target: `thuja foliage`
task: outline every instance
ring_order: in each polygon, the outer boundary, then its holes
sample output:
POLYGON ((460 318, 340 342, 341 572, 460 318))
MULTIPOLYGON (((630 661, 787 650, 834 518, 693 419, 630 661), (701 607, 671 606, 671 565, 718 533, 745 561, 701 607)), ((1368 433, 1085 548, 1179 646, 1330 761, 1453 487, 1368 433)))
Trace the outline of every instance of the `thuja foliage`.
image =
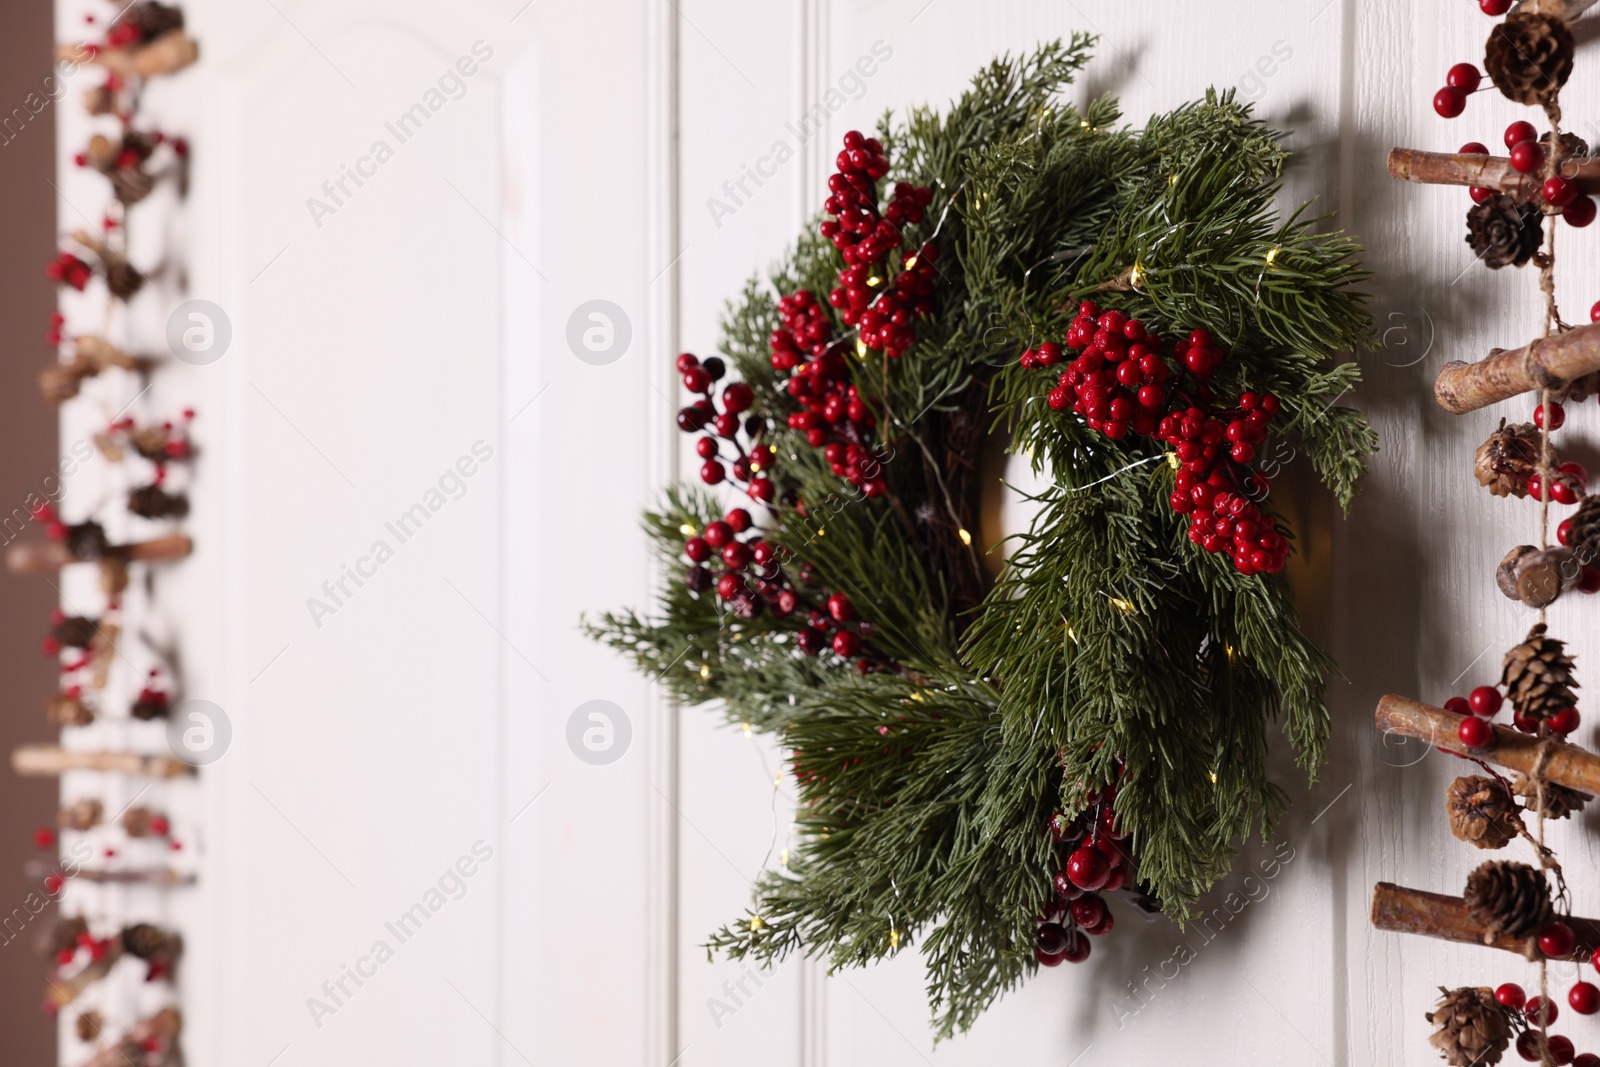
MULTIPOLYGON (((863 499, 785 421, 795 407, 768 359, 779 295, 834 286, 842 261, 813 228, 769 278, 752 281, 728 309, 721 346, 769 425, 784 493, 765 522, 792 570, 807 565, 870 613, 877 643, 898 668, 861 674, 836 657, 801 654, 795 618, 737 618, 717 596, 669 579, 653 614, 608 614, 589 628, 688 705, 716 702, 728 719, 775 736, 787 749, 798 789, 798 848, 784 866, 761 875, 750 910, 709 939, 714 950, 767 961, 799 950, 853 967, 919 947, 940 1036, 966 1029, 995 998, 1034 971, 1034 928, 1059 860, 1044 827, 1053 812, 1077 813, 1100 787, 1117 781, 1116 817, 1137 844, 1139 881, 1180 922, 1251 833, 1267 833, 1286 798, 1265 773, 1270 720, 1281 719, 1302 767, 1314 774, 1330 731, 1323 684, 1332 664, 1301 632, 1288 584, 1279 575, 1241 575, 1225 557, 1198 550, 1167 502, 1175 475, 1161 442, 1133 435, 1114 441, 1044 403, 1038 376, 1017 366, 1019 350, 1063 333, 1085 295, 1175 337, 1204 326, 1231 353, 1216 382, 1219 392, 1270 391, 1282 400, 1281 452, 1302 455, 1346 508, 1377 439, 1360 413, 1336 404, 1358 381, 1355 364, 1332 359, 1370 341, 1353 242, 1302 213, 1280 220, 1273 205, 1286 155, 1279 137, 1226 92, 1127 128, 1110 97, 1077 109, 1060 95, 1090 55, 1087 36, 990 64, 945 112, 918 108, 877 130, 898 178, 934 188, 934 199, 914 238, 939 247, 935 313, 918 321, 915 345, 899 360, 860 359, 852 367, 861 395, 878 398, 887 496, 863 499), (940 532, 976 530, 975 451, 985 433, 1004 433, 1050 482, 996 581, 940 532)), ((686 534, 719 518, 723 508, 705 490, 673 490, 645 524, 676 571, 686 534)))

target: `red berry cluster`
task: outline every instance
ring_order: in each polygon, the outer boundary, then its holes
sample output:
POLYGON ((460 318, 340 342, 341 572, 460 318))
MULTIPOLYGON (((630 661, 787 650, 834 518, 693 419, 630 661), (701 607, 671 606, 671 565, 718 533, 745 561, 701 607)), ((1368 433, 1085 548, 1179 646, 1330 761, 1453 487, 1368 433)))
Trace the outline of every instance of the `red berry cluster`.
MULTIPOLYGON (((1576 1067, 1600 1067, 1600 1056, 1593 1053, 1576 1054, 1573 1040, 1563 1035, 1553 1034, 1541 1039, 1541 1027, 1547 1030, 1559 1017, 1559 1008, 1554 1002, 1542 996, 1528 997, 1520 984, 1506 981, 1494 990, 1495 998, 1512 1018, 1520 1016, 1525 1028, 1516 1041, 1515 1046, 1519 1056, 1528 1062, 1543 1062, 1576 1067)), ((1576 935, 1566 922, 1554 921, 1541 928, 1537 935, 1538 948, 1547 958, 1569 958, 1576 949, 1576 935)), ((1572 1010, 1579 1015, 1593 1015, 1600 1011, 1600 988, 1588 981, 1579 980, 1570 988, 1567 1000, 1572 1010)), ((1592 965, 1600 970, 1600 949, 1589 958, 1592 965)))
POLYGON ((1126 838, 1117 828, 1111 804, 1115 787, 1107 787, 1096 803, 1071 820, 1063 813, 1054 814, 1047 824, 1062 865, 1052 878, 1053 898, 1038 922, 1034 952, 1037 962, 1054 967, 1064 961, 1077 963, 1089 958, 1090 944, 1085 936, 1103 936, 1111 931, 1115 921, 1101 894, 1113 892, 1126 886, 1132 861, 1126 838))
POLYGON ((763 503, 771 503, 775 493, 774 484, 766 473, 772 469, 774 453, 770 445, 753 443, 766 434, 766 419, 754 414, 742 417, 754 403, 754 391, 744 382, 732 382, 722 391, 720 412, 712 395, 715 384, 727 373, 724 361, 717 357, 709 357, 703 361, 688 352, 677 357, 676 365, 686 390, 703 395, 677 413, 677 424, 684 433, 695 433, 710 427, 712 431, 696 442, 696 452, 703 461, 699 477, 708 485, 720 484, 731 472, 735 481, 745 483, 748 496, 763 503), (730 443, 735 455, 731 465, 724 466, 719 438, 730 443), (752 440, 752 446, 747 452, 739 438, 742 431, 752 440))
POLYGON ((46 276, 57 283, 67 285, 79 291, 84 290, 93 273, 93 269, 87 262, 70 252, 63 251, 54 259, 47 264, 45 270, 46 276))
MULTIPOLYGON (((1594 199, 1582 193, 1576 183, 1567 177, 1556 175, 1545 180, 1540 189, 1541 198, 1554 213, 1559 213, 1567 223, 1579 228, 1588 226, 1596 218, 1597 208, 1594 199)), ((1503 140, 1510 154, 1510 166, 1521 174, 1536 174, 1545 166, 1545 148, 1538 139, 1538 131, 1531 123, 1519 120, 1510 124, 1504 131, 1503 140)), ((1491 153, 1485 144, 1473 141, 1461 146, 1458 154, 1487 156, 1491 153)), ((1496 190, 1482 187, 1469 187, 1469 194, 1476 203, 1481 203, 1496 194, 1496 190)), ((1474 70, 1468 64, 1457 64, 1474 70)))
MULTIPOLYGON (((1093 429, 1116 441, 1130 432, 1170 444, 1180 464, 1170 502, 1173 511, 1190 516, 1189 539, 1209 552, 1230 551, 1236 570, 1245 575, 1280 572, 1288 555, 1289 541, 1276 529, 1276 519, 1257 505, 1271 484, 1265 474, 1248 470, 1280 405, 1273 395, 1242 392, 1233 408, 1217 407, 1215 393, 1207 383, 1227 356, 1205 329, 1198 329, 1172 347, 1175 372, 1161 354, 1162 340, 1117 309, 1102 312, 1093 301, 1084 301, 1066 335, 1066 347, 1081 353, 1062 370, 1046 401, 1053 410, 1073 409, 1093 429)), ((1064 358, 1060 345, 1049 342, 1021 354, 1023 367, 1052 367, 1064 358)))
MULTIPOLYGON (((1494 746, 1495 736, 1491 721, 1503 707, 1503 697, 1497 688, 1492 686, 1480 686, 1473 689, 1466 698, 1455 696, 1445 702, 1444 709, 1462 717, 1458 727, 1458 737, 1462 744, 1471 749, 1484 749, 1494 746)), ((1568 707, 1542 719, 1526 716, 1513 708, 1513 725, 1521 732, 1538 735, 1542 724, 1547 726, 1551 734, 1563 738, 1575 731, 1581 724, 1581 716, 1576 707, 1568 707)))
POLYGON ((826 315, 810 290, 801 290, 779 301, 783 327, 773 333, 771 362, 775 369, 794 371, 783 388, 802 408, 788 416, 788 428, 803 433, 811 447, 823 448, 835 475, 843 477, 870 497, 880 496, 888 489, 879 462, 867 445, 867 434, 876 426, 876 418, 852 381, 842 351, 829 344, 831 330, 826 315))
POLYGON ((873 624, 859 617, 850 596, 841 592, 812 594, 807 590, 816 584, 811 566, 803 564, 795 581, 784 569, 784 550, 759 534, 748 511, 738 507, 686 539, 683 552, 691 562, 685 580, 689 589, 697 594, 713 589, 735 614, 748 621, 768 612, 776 618, 804 617, 797 639, 799 649, 812 657, 828 648, 845 659, 863 656, 856 665, 864 674, 883 659, 864 645, 874 632, 873 624), (722 571, 716 574, 705 564, 721 562, 722 571))
POLYGON ((832 218, 821 223, 820 231, 840 252, 846 266, 840 275, 840 284, 829 293, 829 301, 846 325, 858 327, 862 344, 898 359, 914 343, 913 317, 931 313, 936 248, 926 244, 904 260, 892 286, 876 292, 888 270, 886 256, 903 248, 905 225, 923 222, 932 194, 930 188, 897 182, 886 209, 879 210, 877 182, 888 172, 888 163, 879 141, 850 130, 836 160, 837 172, 829 178, 830 195, 823 205, 832 218))

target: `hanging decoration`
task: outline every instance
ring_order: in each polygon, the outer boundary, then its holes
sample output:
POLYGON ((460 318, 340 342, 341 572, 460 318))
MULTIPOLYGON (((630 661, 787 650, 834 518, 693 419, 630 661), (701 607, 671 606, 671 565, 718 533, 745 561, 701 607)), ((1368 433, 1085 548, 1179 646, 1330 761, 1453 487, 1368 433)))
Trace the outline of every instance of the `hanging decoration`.
MULTIPOLYGON (((1574 38, 1568 23, 1595 0, 1529 0, 1492 28, 1483 61, 1492 86, 1513 102, 1541 108, 1549 128, 1541 135, 1531 122, 1517 120, 1504 130, 1505 158, 1472 141, 1452 155, 1397 148, 1389 154, 1389 173, 1406 181, 1469 186, 1468 243, 1487 269, 1530 266, 1537 272, 1544 313, 1542 336, 1516 349, 1496 349, 1478 363, 1450 362, 1437 375, 1434 395, 1443 409, 1458 415, 1534 392, 1531 422, 1501 424, 1478 450, 1475 475, 1495 497, 1536 503, 1537 543, 1512 547, 1493 578, 1507 597, 1537 610, 1537 623, 1504 655, 1498 684, 1483 684, 1437 708, 1395 694, 1382 698, 1376 724, 1384 733, 1419 739, 1477 764, 1481 772, 1461 775, 1447 789, 1446 808, 1454 836, 1482 850, 1525 849, 1532 862, 1492 858, 1472 870, 1459 897, 1380 883, 1373 890, 1372 921, 1376 928, 1504 949, 1533 964, 1536 993, 1514 980, 1490 987, 1445 988, 1427 1020, 1436 1028, 1431 1043, 1453 1067, 1498 1063, 1513 1046, 1520 1059, 1541 1064, 1598 1067, 1600 1056, 1553 1029, 1563 1014, 1549 962, 1575 962, 1575 978, 1565 989, 1566 1008, 1579 1017, 1600 1013, 1600 987, 1583 976, 1584 963, 1600 969, 1600 922, 1574 916, 1562 866, 1545 841, 1546 821, 1574 816, 1600 791, 1600 756, 1568 740, 1581 723, 1575 660, 1547 627, 1546 608, 1564 594, 1600 592, 1596 529, 1600 496, 1586 495, 1588 475, 1582 464, 1560 460, 1554 437, 1566 420, 1563 404, 1582 400, 1600 386, 1600 302, 1590 312, 1595 324, 1569 325, 1556 304, 1557 232, 1595 220, 1600 166, 1582 140, 1562 129, 1561 91, 1573 71, 1574 38), (1560 519, 1551 512, 1575 505, 1578 510, 1560 519), (1493 721, 1508 709, 1510 726, 1493 721)), ((1453 65, 1433 106, 1446 119, 1459 116, 1483 79, 1476 66, 1453 65)), ((1505 15, 1511 4, 1482 0, 1485 13, 1505 15)), ((1578 1040, 1600 1049, 1600 1036, 1579 1029, 1578 1040)))
POLYGON ((168 480, 169 468, 187 465, 196 452, 188 434, 194 411, 172 420, 157 420, 145 410, 159 361, 130 353, 155 347, 156 338, 141 336, 132 307, 156 280, 132 260, 129 228, 163 182, 170 182, 179 202, 187 189, 188 141, 153 129, 141 111, 148 78, 175 74, 198 59, 198 45, 185 31, 182 9, 150 0, 106 6, 100 42, 59 46, 62 59, 89 63, 103 73, 84 99, 96 128, 74 162, 104 179, 105 205, 98 227, 74 231, 44 272, 70 295, 50 320, 46 339, 58 357, 39 375, 43 397, 75 425, 102 420, 104 429, 72 451, 75 468, 98 461, 113 492, 89 509, 62 489, 28 503, 43 535, 10 543, 4 559, 14 573, 47 575, 62 595, 40 647, 60 665, 58 689, 45 701, 47 722, 61 732, 61 744, 24 745, 11 755, 18 775, 62 777, 62 799, 56 823, 33 834, 41 856, 25 869, 53 910, 38 919, 40 949, 49 961, 43 983, 45 1011, 63 1016, 61 1057, 65 1063, 150 1067, 183 1063, 178 977, 183 937, 166 925, 177 905, 169 900, 147 915, 129 914, 130 904, 149 909, 159 895, 108 893, 95 886, 140 886, 163 894, 196 881, 182 855, 188 832, 167 813, 182 793, 195 768, 167 753, 165 722, 181 684, 173 648, 150 648, 147 637, 157 585, 140 572, 181 562, 194 546, 175 524, 189 513, 188 479, 168 480), (98 569, 99 603, 87 602, 94 590, 56 573, 86 564, 98 569), (128 671, 137 658, 156 665, 128 671))

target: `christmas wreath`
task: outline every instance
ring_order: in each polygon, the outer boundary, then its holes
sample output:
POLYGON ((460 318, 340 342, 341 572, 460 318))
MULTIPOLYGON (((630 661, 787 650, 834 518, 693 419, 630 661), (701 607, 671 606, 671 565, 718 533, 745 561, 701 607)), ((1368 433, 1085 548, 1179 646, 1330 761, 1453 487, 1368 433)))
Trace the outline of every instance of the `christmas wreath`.
POLYGON ((990 64, 944 115, 924 108, 844 139, 822 218, 766 282, 751 281, 726 314, 720 357, 677 357, 692 402, 677 415, 704 462, 700 479, 722 490, 676 489, 645 520, 672 572, 655 615, 608 614, 589 627, 687 704, 719 703, 728 719, 781 740, 798 790, 798 849, 760 877, 750 911, 710 937, 711 948, 767 961, 797 950, 856 967, 919 944, 940 1035, 966 1029, 998 995, 1042 965, 1081 961, 1114 921, 1108 895, 1178 918, 1227 870, 1237 841, 1270 825, 1287 800, 1265 773, 1268 721, 1281 716, 1302 766, 1315 772, 1330 728, 1322 691, 1330 662, 1302 633, 1283 568, 1293 537, 1267 495, 1278 465, 1298 453, 1346 507, 1377 439, 1362 414, 1335 404, 1359 380, 1356 365, 1329 359, 1369 340, 1353 241, 1300 214, 1280 221, 1273 206, 1286 149, 1227 92, 1127 129, 1109 96, 1078 110, 1060 96, 1089 57, 1092 38, 1080 36, 990 64), (979 541, 979 449, 996 434, 1051 479, 995 577, 979 541), (729 511, 718 499, 732 485, 750 501, 729 511))

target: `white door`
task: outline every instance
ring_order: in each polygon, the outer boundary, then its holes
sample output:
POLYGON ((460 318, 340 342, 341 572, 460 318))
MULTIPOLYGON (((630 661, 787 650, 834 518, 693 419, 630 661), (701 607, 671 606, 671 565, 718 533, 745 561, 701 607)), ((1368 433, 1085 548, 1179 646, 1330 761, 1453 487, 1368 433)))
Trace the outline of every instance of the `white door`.
MULTIPOLYGON (((1388 181, 1381 160, 1392 143, 1434 147, 1493 137, 1513 109, 1486 93, 1454 127, 1434 118, 1428 102, 1451 62, 1477 59, 1488 24, 1471 6, 1422 0, 1074 3, 1055 0, 789 0, 785 3, 498 0, 189 0, 201 65, 152 91, 151 108, 194 142, 195 192, 158 233, 197 295, 226 310, 235 338, 224 360, 159 378, 172 401, 198 405, 197 557, 168 591, 197 692, 224 707, 235 733, 229 753, 202 775, 200 884, 169 907, 191 941, 183 988, 189 1058, 196 1067, 371 1063, 724 1065, 1236 1063, 1396 1064, 1423 1061, 1433 987, 1510 979, 1517 968, 1486 953, 1370 932, 1365 906, 1375 879, 1452 890, 1477 860, 1450 840, 1438 804, 1454 767, 1382 746, 1370 726, 1376 696, 1390 690, 1443 702, 1459 673, 1477 685, 1527 621, 1490 586, 1491 565, 1527 524, 1477 491, 1468 468, 1491 414, 1450 420, 1432 408, 1426 388, 1438 363, 1525 340, 1536 324, 1527 278, 1467 272, 1462 196, 1388 181), (779 255, 820 205, 837 139, 891 108, 949 101, 983 62, 1080 29, 1103 35, 1076 99, 1116 92, 1130 121, 1229 86, 1292 135, 1285 205, 1314 196, 1367 242, 1388 347, 1367 357, 1361 398, 1385 442, 1351 522, 1328 520, 1305 543, 1327 578, 1305 598, 1309 624, 1341 661, 1332 763, 1312 787, 1283 759, 1278 776, 1295 801, 1278 835, 1292 857, 1272 880, 1244 885, 1245 865, 1282 849, 1252 844, 1215 898, 1246 897, 1213 936, 1124 922, 1085 967, 1043 972, 959 1038, 933 1049, 918 957, 831 978, 798 959, 757 977, 701 948, 710 931, 746 906, 752 878, 790 842, 780 754, 700 709, 679 709, 575 629, 582 613, 649 604, 657 578, 637 515, 679 469, 674 353, 712 350, 723 301, 779 255), (802 120, 820 101, 829 117, 813 137, 802 120)), ((1587 234, 1569 243, 1563 298, 1577 308, 1600 291, 1587 234)), ((63 228, 85 190, 68 157, 87 126, 62 108, 63 228)), ((1552 615, 1585 657, 1600 650, 1584 604, 1561 602, 1552 615)), ((1589 847, 1566 825, 1555 831, 1571 872, 1593 864, 1589 847)), ((1583 58, 1564 105, 1592 124, 1583 58)), ((61 27, 80 24, 84 0, 56 0, 61 27)), ((1600 908, 1598 888, 1578 877, 1576 910, 1600 908)), ((1597 419, 1574 412, 1578 440, 1597 419)), ((159 337, 163 308, 140 327, 159 337)))

